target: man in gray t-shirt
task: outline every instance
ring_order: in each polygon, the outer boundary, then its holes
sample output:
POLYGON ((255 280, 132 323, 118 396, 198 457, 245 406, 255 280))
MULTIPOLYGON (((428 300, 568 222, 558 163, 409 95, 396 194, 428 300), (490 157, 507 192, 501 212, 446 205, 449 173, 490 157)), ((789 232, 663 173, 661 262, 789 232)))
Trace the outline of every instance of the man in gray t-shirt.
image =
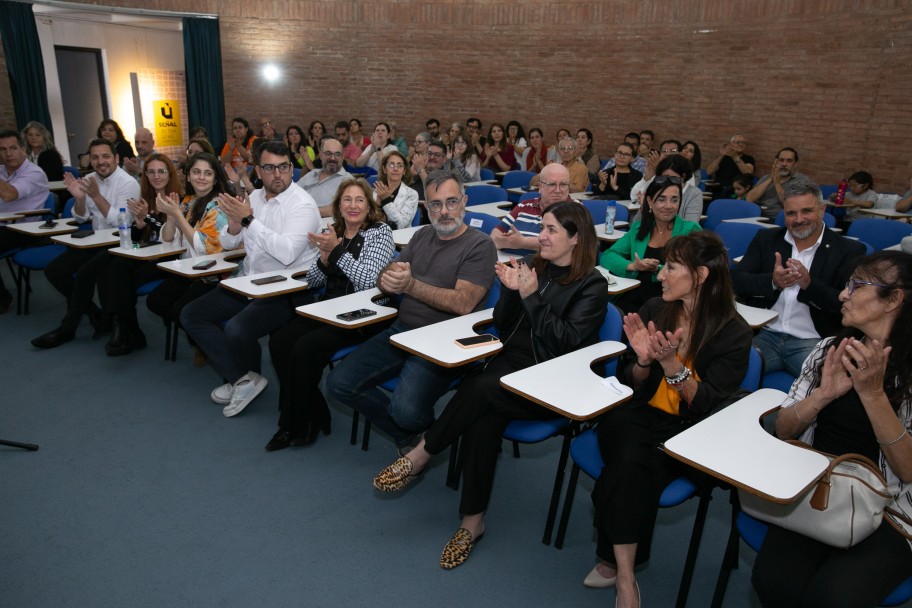
POLYGON ((796 150, 790 147, 785 147, 778 152, 772 166, 770 174, 763 176, 751 190, 746 194, 746 200, 756 203, 761 207, 761 215, 773 221, 783 208, 783 187, 785 183, 796 177, 804 177, 797 171, 798 165, 798 154, 796 150))
POLYGON ((339 141, 330 137, 324 137, 320 143, 320 154, 322 162, 322 167, 311 171, 304 175, 297 183, 313 197, 319 208, 322 217, 330 217, 332 213, 332 202, 342 181, 350 175, 343 167, 343 147, 339 141))
POLYGON ((389 328, 373 336, 339 364, 327 378, 327 392, 338 401, 363 414, 376 426, 393 437, 399 447, 406 446, 432 423, 434 405, 461 373, 459 368, 443 368, 417 355, 412 355, 390 343, 389 338, 394 334, 457 317, 483 308, 485 296, 493 283, 496 249, 488 236, 463 223, 466 199, 461 183, 455 175, 442 171, 433 171, 426 177, 426 198, 431 224, 418 231, 397 259, 381 272, 376 284, 383 292, 402 296, 398 318, 389 328), (390 398, 377 387, 380 383, 397 376, 401 379, 390 398))

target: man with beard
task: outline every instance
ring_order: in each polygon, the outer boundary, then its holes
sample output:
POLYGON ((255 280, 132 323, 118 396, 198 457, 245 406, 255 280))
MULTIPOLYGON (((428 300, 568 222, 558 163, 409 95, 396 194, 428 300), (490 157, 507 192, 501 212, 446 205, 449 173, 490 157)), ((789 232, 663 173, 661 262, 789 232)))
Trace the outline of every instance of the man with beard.
POLYGON ((329 375, 326 385, 328 394, 347 406, 364 414, 374 425, 390 435, 400 448, 407 448, 432 422, 434 405, 460 373, 460 368, 443 368, 417 355, 412 355, 390 343, 391 335, 454 318, 483 308, 485 296, 494 281, 495 247, 487 236, 463 222, 466 200, 462 185, 456 175, 443 171, 429 173, 425 184, 431 225, 424 227, 416 233, 397 259, 381 272, 376 285, 386 294, 403 296, 396 322, 385 330, 375 335, 342 361, 329 375), (377 387, 381 382, 396 376, 402 378, 391 397, 377 387))
POLYGON ((426 121, 426 131, 430 136, 430 141, 435 141, 440 139, 440 124, 438 120, 434 118, 431 118, 426 121))
POLYGON ((798 160, 798 154, 796 150, 790 147, 785 147, 778 152, 772 166, 770 174, 762 177, 752 189, 746 194, 746 200, 756 203, 760 206, 762 215, 773 221, 783 207, 784 196, 783 191, 784 185, 793 179, 804 176, 797 172, 798 160))
MULTIPOLYGON (((264 186, 243 199, 220 193, 217 203, 229 218, 220 235, 221 246, 227 251, 243 248, 246 255, 242 267, 241 276, 295 269, 306 270, 317 257, 318 249, 309 243, 308 233, 318 233, 320 226, 319 212, 312 196, 292 182, 292 154, 283 142, 268 141, 257 149, 255 169, 264 186)), ((308 302, 310 297, 301 292, 264 298, 252 299, 225 289, 214 289, 186 306, 180 316, 182 326, 208 358, 212 367, 224 381, 210 395, 213 402, 224 405, 223 413, 227 418, 237 415, 265 388, 267 381, 261 374, 261 352, 259 338, 282 326, 293 317, 295 308, 308 302)), ((339 151, 341 147, 336 140, 331 140, 339 151)))
POLYGON ((332 201, 341 182, 350 175, 343 167, 343 161, 344 149, 339 140, 325 135, 320 141, 320 154, 323 167, 314 169, 303 176, 297 183, 302 188, 308 192, 316 202, 322 217, 330 217, 332 213, 332 201))
POLYGON ((792 177, 783 186, 786 228, 759 230, 733 272, 734 289, 739 300, 749 305, 771 309, 778 313, 778 317, 755 336, 754 344, 764 356, 766 373, 783 369, 793 376, 798 376, 805 358, 822 338, 835 335, 841 327, 841 304, 839 296, 853 268, 853 260, 865 254, 864 244, 836 234, 825 226, 823 220, 825 208, 819 188, 805 177, 792 177))
MULTIPOLYGON (((132 219, 126 200, 140 198, 140 184, 119 166, 119 157, 113 143, 103 139, 96 139, 91 142, 89 148, 90 161, 94 172, 83 178, 76 178, 64 172, 64 181, 70 194, 74 198, 73 217, 79 222, 91 221, 95 231, 117 229, 119 209, 125 208, 128 224, 132 224, 132 219)), ((74 339, 76 330, 83 314, 88 313, 97 333, 101 333, 105 325, 100 309, 92 303, 97 278, 113 257, 105 248, 68 248, 65 252, 53 260, 44 271, 47 279, 68 301, 67 312, 58 328, 31 341, 34 346, 40 348, 53 348, 74 339)))

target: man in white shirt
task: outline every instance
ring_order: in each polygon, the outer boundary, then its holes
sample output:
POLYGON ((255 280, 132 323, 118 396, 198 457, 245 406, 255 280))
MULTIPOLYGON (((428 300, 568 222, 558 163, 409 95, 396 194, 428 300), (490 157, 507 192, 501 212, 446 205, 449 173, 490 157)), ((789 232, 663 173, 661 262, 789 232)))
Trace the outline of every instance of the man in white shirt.
MULTIPOLYGON (((246 256, 243 262, 241 276, 295 269, 307 270, 319 253, 308 241, 308 233, 317 233, 320 227, 320 213, 312 196, 292 182, 292 155, 283 142, 268 141, 258 148, 255 169, 264 186, 243 199, 224 194, 219 196, 219 206, 230 219, 220 236, 223 250, 244 249, 246 256)), ((213 401, 224 406, 223 413, 226 417, 237 415, 265 388, 267 381, 261 374, 261 352, 259 338, 282 326, 293 317, 295 307, 308 302, 312 298, 304 292, 252 300, 221 287, 209 292, 186 306, 180 315, 181 325, 204 352, 213 368, 225 381, 210 393, 213 401)))
MULTIPOLYGON (((8 213, 40 209, 44 206, 49 194, 47 178, 43 170, 27 160, 26 143, 18 131, 0 131, 0 188, 0 212, 8 213)), ((24 243, 19 234, 8 230, 0 230, 0 254, 20 246, 24 243)), ((12 295, 6 288, 0 275, 0 314, 7 312, 12 304, 12 295)))
POLYGON ((760 230, 751 242, 743 258, 733 270, 733 286, 739 300, 749 305, 771 309, 778 313, 777 319, 762 329, 754 339, 754 345, 763 353, 766 373, 783 369, 796 378, 805 359, 820 339, 834 335, 841 329, 841 305, 839 295, 852 271, 855 260, 865 254, 865 245, 836 234, 824 226, 823 219, 825 209, 819 188, 804 177, 790 179, 783 186, 783 195, 786 227, 760 230))
MULTIPOLYGON (((70 194, 75 200, 72 216, 81 223, 91 220, 93 229, 97 231, 117 229, 119 208, 125 208, 129 224, 133 223, 127 203, 128 199, 140 199, 140 188, 138 182, 118 166, 119 158, 113 143, 103 139, 96 139, 91 142, 89 148, 90 161, 94 172, 83 178, 76 178, 64 172, 64 181, 70 194)), ((83 314, 88 313, 98 335, 104 331, 104 320, 99 309, 92 302, 97 278, 112 259, 106 248, 68 249, 53 260, 45 270, 46 278, 68 301, 67 312, 58 328, 31 341, 37 348, 52 348, 74 339, 76 329, 83 314)))
POLYGON ((318 205, 321 217, 330 217, 332 213, 332 202, 340 183, 350 175, 343 167, 344 148, 338 140, 326 135, 320 142, 320 154, 323 167, 314 169, 303 176, 297 184, 312 196, 318 205))

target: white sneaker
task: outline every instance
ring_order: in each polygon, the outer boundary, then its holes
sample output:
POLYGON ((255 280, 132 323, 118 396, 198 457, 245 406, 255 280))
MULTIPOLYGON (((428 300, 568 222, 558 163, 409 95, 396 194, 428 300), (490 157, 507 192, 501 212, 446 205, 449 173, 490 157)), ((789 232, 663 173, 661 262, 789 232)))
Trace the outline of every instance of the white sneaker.
POLYGON ((223 410, 224 417, 232 417, 242 412, 262 391, 268 383, 267 379, 257 373, 250 371, 239 379, 234 385, 233 392, 230 402, 223 410))
POLYGON ((212 401, 217 404, 225 405, 230 404, 234 389, 233 385, 229 383, 225 383, 212 391, 210 395, 212 401))

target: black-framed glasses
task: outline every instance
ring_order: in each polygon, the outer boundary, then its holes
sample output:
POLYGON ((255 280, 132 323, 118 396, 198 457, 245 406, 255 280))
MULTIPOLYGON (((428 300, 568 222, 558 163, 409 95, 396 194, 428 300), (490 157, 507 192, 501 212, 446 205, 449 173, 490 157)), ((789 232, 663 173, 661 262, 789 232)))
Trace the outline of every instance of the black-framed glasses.
POLYGON ((684 183, 681 177, 675 176, 663 176, 655 176, 654 180, 656 184, 661 185, 667 183, 680 186, 684 183))
POLYGON ((146 169, 145 174, 150 177, 161 176, 168 175, 168 169, 146 169))
POLYGON ((269 175, 273 174, 277 169, 280 174, 287 174, 292 170, 292 166, 290 162, 286 162, 278 165, 268 164, 260 165, 260 167, 265 173, 269 175))
POLYGON ((429 151, 426 155, 430 158, 442 158, 446 156, 447 155, 443 152, 433 152, 429 151))
POLYGON ((442 201, 437 200, 428 202, 427 206, 429 210, 434 213, 439 213, 443 208, 445 204, 447 210, 452 211, 456 210, 462 202, 462 198, 452 197, 442 201))
POLYGON ((337 151, 336 152, 322 151, 321 154, 323 157, 328 158, 341 159, 343 156, 343 152, 337 151))
POLYGON ((541 188, 545 188, 561 190, 569 190, 570 184, 566 182, 548 182, 541 180, 539 184, 541 188))
POLYGON ((850 297, 857 288, 864 285, 873 286, 884 288, 891 288, 895 286, 891 285, 855 279, 849 279, 845 285, 845 289, 850 297))

